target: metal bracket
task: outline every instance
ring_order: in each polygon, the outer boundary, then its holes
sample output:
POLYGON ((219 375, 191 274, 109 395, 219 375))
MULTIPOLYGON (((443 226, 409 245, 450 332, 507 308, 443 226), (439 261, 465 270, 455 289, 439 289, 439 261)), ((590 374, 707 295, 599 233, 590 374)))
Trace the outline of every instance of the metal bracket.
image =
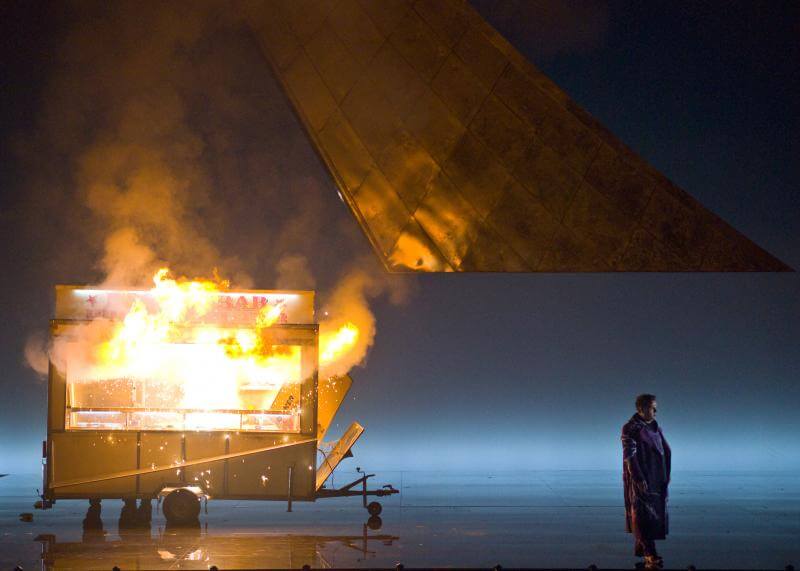
POLYGON ((374 474, 367 474, 359 469, 357 470, 361 474, 361 477, 339 488, 331 489, 323 487, 316 491, 316 499, 335 497, 343 497, 362 496, 363 505, 366 509, 367 503, 367 496, 374 496, 381 497, 399 493, 399 490, 395 489, 391 484, 384 485, 383 488, 370 490, 367 487, 367 480, 375 476, 374 474), (357 485, 361 485, 361 490, 353 490, 357 485))

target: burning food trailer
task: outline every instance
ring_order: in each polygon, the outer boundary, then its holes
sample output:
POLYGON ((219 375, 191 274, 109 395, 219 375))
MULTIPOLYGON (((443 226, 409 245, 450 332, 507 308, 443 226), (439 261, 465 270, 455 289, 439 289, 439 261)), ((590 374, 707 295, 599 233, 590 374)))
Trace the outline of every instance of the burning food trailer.
MULTIPOLYGON (((101 499, 124 499, 123 516, 150 521, 153 498, 162 503, 167 523, 187 523, 197 520, 202 499, 286 500, 290 512, 293 501, 359 495, 372 517, 380 513, 381 505, 366 498, 398 493, 391 485, 371 490, 366 486, 370 473, 337 490, 324 487, 327 479, 364 430, 354 422, 333 447, 320 455, 322 440, 353 381, 345 373, 320 379, 320 329, 314 318, 314 292, 308 291, 221 290, 210 282, 179 282, 166 278, 166 271, 156 274, 156 287, 149 290, 104 289, 56 285, 55 319, 51 323, 52 346, 48 388, 47 440, 43 444, 43 490, 37 507, 48 508, 59 499, 89 499, 87 518, 99 517, 101 499)), ((357 334, 350 323, 326 338, 322 358, 331 359, 357 334)))

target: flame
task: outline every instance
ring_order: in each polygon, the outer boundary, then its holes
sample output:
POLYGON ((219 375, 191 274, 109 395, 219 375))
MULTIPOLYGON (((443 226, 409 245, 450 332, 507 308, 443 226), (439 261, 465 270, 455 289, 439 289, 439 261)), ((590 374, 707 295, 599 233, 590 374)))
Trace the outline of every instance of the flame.
MULTIPOLYGON (((311 371, 303 371, 300 345, 271 344, 268 329, 285 317, 283 304, 270 302, 257 309, 254 326, 218 325, 213 318, 203 319, 218 308, 220 297, 230 286, 225 280, 177 280, 170 277, 168 268, 161 268, 154 274, 152 290, 133 298, 123 319, 111 322, 105 320, 103 334, 92 340, 88 358, 67 365, 70 382, 94 382, 95 389, 126 396, 130 401, 126 406, 135 408, 192 410, 182 420, 186 429, 238 429, 240 420, 237 411, 276 411, 288 415, 297 412, 298 397, 277 399, 283 388, 297 386, 311 371)), ((359 328, 350 320, 336 329, 324 326, 319 339, 319 358, 322 371, 346 357, 355 347, 359 339, 359 328)), ((149 423, 170 423, 172 412, 154 411, 142 413, 149 423)), ((257 412, 253 422, 261 423, 257 412)))
POLYGON ((353 323, 349 321, 335 331, 327 333, 320 334, 320 366, 324 367, 335 361, 351 350, 357 343, 359 336, 359 328, 353 323))

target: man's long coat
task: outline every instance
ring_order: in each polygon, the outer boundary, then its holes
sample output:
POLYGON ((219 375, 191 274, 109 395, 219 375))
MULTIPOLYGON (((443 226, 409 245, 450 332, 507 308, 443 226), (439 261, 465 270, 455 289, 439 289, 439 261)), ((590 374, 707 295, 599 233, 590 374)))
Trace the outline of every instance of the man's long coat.
POLYGON ((626 531, 635 534, 638 539, 647 540, 664 539, 668 532, 668 522, 667 501, 671 467, 671 450, 660 428, 654 419, 649 425, 636 413, 622 428, 623 474, 626 518, 626 531), (646 482, 646 492, 643 488, 641 482, 646 482))

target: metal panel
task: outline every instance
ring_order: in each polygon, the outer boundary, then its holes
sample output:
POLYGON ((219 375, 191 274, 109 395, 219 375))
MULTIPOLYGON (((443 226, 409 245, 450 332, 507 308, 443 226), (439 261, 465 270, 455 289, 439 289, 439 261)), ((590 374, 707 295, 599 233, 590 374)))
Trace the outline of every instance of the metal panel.
POLYGON ((443 173, 435 180, 426 196, 424 201, 416 212, 415 217, 426 233, 439 245, 442 252, 452 267, 460 267, 470 246, 475 240, 480 229, 481 222, 480 217, 449 179, 443 173))
POLYGON ((508 64, 507 60, 503 55, 490 41, 484 34, 473 28, 469 28, 454 47, 454 53, 464 62, 468 62, 471 70, 487 87, 492 87, 499 76, 508 64))
MULTIPOLYGON (((226 454, 227 445, 230 435, 222 433, 196 432, 186 432, 184 448, 187 461, 197 460, 213 456, 220 456, 226 454)), ((184 481, 188 484, 200 485, 212 496, 222 495, 224 491, 225 475, 225 461, 217 461, 204 464, 188 466, 182 469, 184 481)))
POLYGON ((343 178, 343 183, 349 188, 358 188, 368 172, 373 168, 374 164, 371 156, 353 129, 350 122, 337 110, 326 124, 319 137, 320 143, 324 151, 334 163, 340 166, 339 171, 343 178))
MULTIPOLYGON (((352 55, 361 65, 366 65, 373 57, 384 41, 384 37, 362 6, 357 0, 339 0, 329 16, 332 26, 352 55)), ((314 11, 313 6, 309 6, 308 11, 314 11)))
POLYGON ((396 137, 395 133, 403 128, 401 122, 394 115, 393 105, 389 101, 376 86, 372 77, 367 76, 353 86, 342 104, 342 110, 361 140, 372 156, 379 160, 385 150, 396 137))
POLYGON ((529 146, 519 163, 515 173, 526 189, 534 195, 558 220, 562 220, 581 183, 581 176, 567 164, 560 160, 560 156, 551 148, 543 144, 536 142, 529 146))
POLYGON ((443 272, 454 271, 440 251, 420 226, 418 222, 412 217, 405 226, 388 257, 389 270, 404 271, 409 270, 431 272, 443 272))
POLYGON ((599 148, 594 160, 586 173, 585 180, 608 198, 627 215, 635 219, 641 214, 648 202, 653 190, 657 185, 647 170, 637 169, 636 159, 631 153, 614 149, 607 144, 603 144, 599 148))
POLYGON ((320 381, 318 395, 318 428, 316 436, 317 440, 321 441, 328 430, 338 410, 352 385, 352 380, 349 375, 345 375, 333 377, 320 381))
POLYGON ((698 267, 702 259, 712 228, 713 218, 689 197, 682 201, 679 193, 662 186, 654 191, 644 212, 641 222, 642 228, 668 247, 673 252, 692 266, 698 267))
MULTIPOLYGON (((231 471, 236 475, 239 467, 247 464, 250 472, 254 467, 268 470, 257 479, 245 478, 245 489, 239 489, 235 497, 244 498, 285 499, 290 492, 288 487, 284 493, 269 493, 269 470, 286 468, 287 477, 298 466, 302 466, 313 474, 298 473, 291 480, 300 487, 292 490, 292 496, 301 499, 309 499, 307 485, 313 477, 314 465, 308 461, 316 447, 316 439, 297 440, 297 436, 231 433, 223 436, 207 433, 197 433, 195 441, 185 435, 180 436, 179 455, 169 451, 159 459, 165 464, 114 470, 125 453, 133 451, 137 457, 142 434, 127 433, 118 439, 115 433, 99 432, 93 434, 81 433, 76 437, 72 434, 57 433, 51 443, 51 450, 56 450, 56 440, 69 452, 87 453, 86 444, 97 445, 89 436, 99 437, 106 441, 103 445, 120 444, 116 454, 103 454, 94 462, 90 462, 91 472, 72 477, 54 479, 51 474, 48 484, 51 498, 108 497, 152 497, 166 486, 196 485, 209 491, 216 485, 216 497, 230 497, 228 481, 231 471), (235 437, 237 443, 243 436, 249 445, 245 449, 230 452, 230 440, 235 437), (207 456, 202 452, 215 450, 226 453, 207 456), (194 446, 195 454, 188 453, 187 446, 194 446)), ((74 462, 65 469, 56 469, 52 461, 50 471, 69 475, 74 470, 74 462)), ((150 442, 158 435, 151 433, 150 442)), ((57 460, 66 460, 58 455, 57 460)), ((162 448, 166 449, 167 441, 162 448)))
POLYGON ((482 225, 474 241, 470 246, 459 269, 466 271, 513 272, 525 272, 532 271, 531 266, 524 261, 496 231, 490 225, 482 225))
POLYGON ((414 5, 415 10, 432 30, 437 34, 438 38, 450 48, 461 38, 468 28, 468 20, 463 3, 457 0, 418 0, 414 5))
POLYGON ((602 252, 598 251, 598 243, 587 238, 559 224, 553 237, 553 242, 537 270, 544 272, 557 272, 567 268, 579 266, 594 271, 609 271, 614 266, 606 260, 602 252))
MULTIPOLYGON (((289 470, 291 466, 293 483, 292 490, 293 498, 308 500, 314 498, 315 484, 316 441, 306 444, 255 454, 237 459, 229 460, 226 497, 236 497, 282 499, 288 498, 289 484, 289 470)), ((287 436, 277 438, 259 434, 232 434, 230 438, 230 452, 234 453, 267 446, 285 441, 290 442, 294 439, 287 436)))
POLYGON ((294 0, 293 2, 285 3, 281 6, 281 12, 285 17, 288 22, 290 28, 302 42, 304 44, 310 40, 337 3, 337 0, 294 0))
POLYGON ((498 204, 492 211, 488 221, 500 236, 507 240, 514 251, 518 253, 532 269, 537 270, 547 250, 550 246, 551 240, 558 227, 558 222, 543 205, 518 183, 513 183, 498 204))
POLYGON ((397 51, 419 74, 424 81, 429 83, 447 58, 449 50, 439 39, 414 10, 409 10, 388 39, 397 51))
MULTIPOLYGON (((154 472, 150 474, 143 474, 139 475, 138 489, 142 495, 157 494, 165 484, 183 481, 180 466, 184 459, 183 455, 185 450, 184 443, 184 437, 183 433, 152 431, 145 431, 140 433, 139 440, 139 464, 137 468, 154 470, 168 466, 174 466, 174 470, 154 472)), ((97 474, 112 473, 120 470, 112 468, 97 474)), ((210 451, 207 456, 213 455, 210 451)))
POLYGON ((474 135, 468 133, 460 141, 444 165, 445 171, 475 209, 483 218, 487 217, 494 209, 512 179, 510 174, 504 167, 474 135))
MULTIPOLYGON (((52 478, 49 483, 53 485, 63 482, 93 477, 99 474, 103 474, 136 469, 137 449, 137 439, 135 432, 84 432, 51 433, 51 447, 50 466, 52 478)), ((136 495, 136 476, 130 476, 106 481, 70 486, 59 489, 57 497, 74 495, 78 497, 119 497, 136 495)))
POLYGON ((387 180, 398 193, 407 209, 411 212, 415 211, 428 190, 428 186, 440 171, 439 165, 415 137, 406 131, 402 129, 395 132, 392 140, 381 155, 379 165, 387 180))
POLYGON ((382 255, 388 257, 399 237, 403 229, 410 220, 410 215, 403 202, 380 170, 375 169, 367 177, 362 185, 355 191, 353 196, 356 207, 355 209, 363 219, 363 224, 371 233, 371 238, 378 247, 382 255))
POLYGON ((362 67, 358 61, 351 57, 347 47, 327 22, 326 22, 304 47, 314 62, 323 80, 330 90, 337 102, 341 102, 358 78, 363 75, 362 67))
POLYGON ((364 428, 358 422, 353 422, 339 440, 335 444, 329 454, 323 459, 321 464, 318 469, 316 480, 315 489, 319 490, 341 461, 347 454, 364 431, 364 428))
POLYGON ((495 96, 486 98, 470 125, 470 129, 503 163, 513 170, 524 156, 534 137, 534 131, 532 127, 521 119, 495 96))
POLYGON ((59 369, 50 362, 48 368, 48 432, 55 430, 63 430, 65 426, 66 392, 66 379, 64 375, 57 370, 59 369))
POLYGON ((463 0, 274 0, 250 5, 249 19, 265 55, 355 217, 389 271, 536 271, 559 272, 631 271, 785 271, 789 268, 724 223, 633 153, 520 54, 463 0), (444 179, 456 189, 442 192, 444 179))
POLYGON ((410 8, 411 3, 407 0, 381 0, 379 3, 374 0, 359 0, 359 4, 368 15, 383 37, 388 37, 403 19, 410 8))
POLYGON ((603 260, 609 260, 624 247, 633 231, 635 221, 627 216, 610 201, 590 186, 584 184, 578 191, 567 212, 564 219, 564 225, 580 237, 587 239, 587 247, 591 248, 593 254, 603 260))
POLYGON ((285 75, 287 89, 291 91, 300 103, 299 110, 304 120, 315 131, 321 130, 330 116, 335 111, 337 106, 335 100, 309 58, 305 53, 301 51, 286 71, 285 75))

